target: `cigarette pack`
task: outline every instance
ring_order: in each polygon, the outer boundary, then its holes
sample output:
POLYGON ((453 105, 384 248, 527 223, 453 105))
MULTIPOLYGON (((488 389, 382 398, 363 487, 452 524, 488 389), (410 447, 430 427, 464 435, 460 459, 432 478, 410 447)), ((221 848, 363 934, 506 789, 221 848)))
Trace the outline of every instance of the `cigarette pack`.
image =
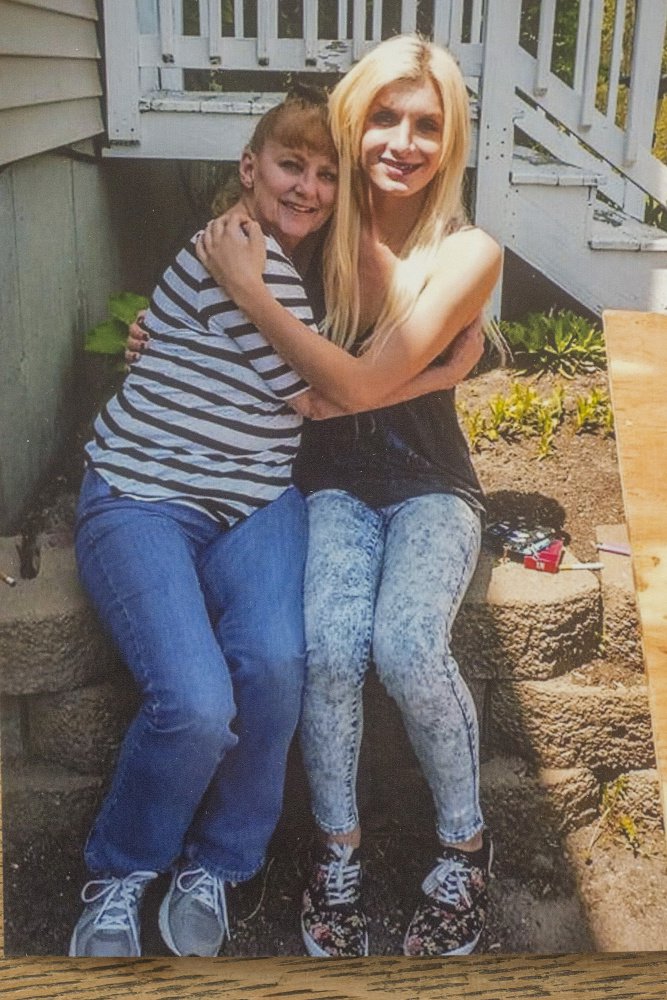
POLYGON ((554 573, 558 572, 560 562, 563 554, 564 542, 560 539, 556 539, 547 546, 536 553, 525 555, 523 561, 524 567, 543 572, 554 573))

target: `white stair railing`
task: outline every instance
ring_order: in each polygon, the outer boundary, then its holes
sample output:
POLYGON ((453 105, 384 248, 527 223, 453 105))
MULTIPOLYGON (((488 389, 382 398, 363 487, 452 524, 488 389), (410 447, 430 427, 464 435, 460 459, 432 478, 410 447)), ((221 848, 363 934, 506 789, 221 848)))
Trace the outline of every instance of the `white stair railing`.
MULTIPOLYGON (((667 19, 667 4, 661 0, 613 0, 610 39, 603 64, 605 0, 580 0, 576 41, 569 65, 562 67, 559 76, 552 69, 556 28, 557 0, 541 0, 539 26, 532 56, 524 47, 514 54, 516 87, 535 105, 575 136, 599 157, 601 172, 616 172, 610 181, 618 199, 618 176, 624 180, 620 205, 630 214, 642 219, 647 194, 663 204, 667 200, 667 167, 651 155, 667 19)), ((526 109, 519 124, 530 135, 531 112, 526 109)), ((541 128, 540 142, 549 129, 541 128)), ((494 47, 494 38, 487 38, 487 44, 494 47)), ((573 144, 572 151, 576 159, 576 148, 573 144)), ((499 0, 488 0, 491 6, 499 0)))
MULTIPOLYGON (((476 92, 484 72, 483 101, 479 165, 482 173, 508 157, 515 118, 526 133, 562 157, 607 174, 606 194, 638 218, 643 212, 646 193, 660 202, 667 202, 667 168, 650 154, 667 14, 666 0, 579 0, 575 40, 565 72, 553 63, 563 5, 554 0, 541 0, 536 35, 529 47, 520 45, 516 19, 526 15, 527 4, 503 0, 302 0, 300 21, 288 20, 285 0, 153 0, 104 0, 108 80, 109 132, 112 144, 141 144, 141 109, 151 111, 158 91, 186 98, 184 83, 190 70, 209 71, 222 94, 235 91, 235 74, 250 72, 254 91, 272 89, 262 84, 265 72, 343 72, 388 31, 430 27, 432 36, 455 52, 471 89, 476 92), (602 54, 603 27, 611 3, 613 18, 610 42, 602 54), (498 77, 506 91, 501 97, 490 81, 498 77)), ((492 190, 490 197, 501 197, 510 180, 504 175, 502 190, 492 190)))

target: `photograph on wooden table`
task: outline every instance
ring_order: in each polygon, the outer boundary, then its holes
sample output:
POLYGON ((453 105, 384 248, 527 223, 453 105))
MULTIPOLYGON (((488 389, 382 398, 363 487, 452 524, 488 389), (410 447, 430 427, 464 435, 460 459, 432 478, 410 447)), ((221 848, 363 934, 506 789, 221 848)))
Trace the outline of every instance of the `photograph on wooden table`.
POLYGON ((4 321, 0 456, 0 711, 5 955, 437 956, 667 949, 667 850, 607 371, 602 311, 667 312, 667 8, 644 0, 339 0, 333 3, 223 0, 2 0, 0 14, 3 78, 0 199, 10 236, 1 249, 4 321))

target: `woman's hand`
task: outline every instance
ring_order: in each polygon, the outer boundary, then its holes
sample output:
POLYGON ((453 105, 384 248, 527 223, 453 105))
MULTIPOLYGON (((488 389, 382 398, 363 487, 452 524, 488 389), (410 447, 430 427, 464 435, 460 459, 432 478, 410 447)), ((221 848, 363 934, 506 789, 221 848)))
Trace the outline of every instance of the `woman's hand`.
POLYGON ((483 329, 483 319, 481 313, 473 322, 466 327, 455 337, 447 351, 443 363, 439 366, 449 382, 448 386, 442 387, 450 388, 463 381, 483 356, 485 339, 483 329))
POLYGON ((197 257, 215 280, 242 309, 245 295, 252 296, 253 290, 263 286, 262 276, 266 263, 266 247, 264 235, 258 223, 254 221, 243 207, 239 205, 209 223, 196 244, 197 257))
POLYGON ((139 360, 140 355, 145 348, 150 338, 148 333, 141 325, 145 316, 146 310, 140 310, 137 315, 134 321, 129 327, 124 356, 126 364, 130 365, 139 360))

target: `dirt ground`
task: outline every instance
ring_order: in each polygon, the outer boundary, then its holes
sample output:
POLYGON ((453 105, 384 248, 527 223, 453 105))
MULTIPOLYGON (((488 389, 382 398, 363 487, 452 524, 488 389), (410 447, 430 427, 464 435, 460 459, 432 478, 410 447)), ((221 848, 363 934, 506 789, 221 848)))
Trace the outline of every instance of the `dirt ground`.
MULTIPOLYGON (((638 822, 638 850, 617 833, 600 825, 578 830, 533 866, 536 875, 520 881, 506 859, 520 850, 520 830, 515 844, 498 844, 490 919, 479 949, 501 952, 561 952, 589 950, 667 949, 667 855, 663 834, 643 830, 638 822)), ((566 397, 566 419, 556 434, 553 455, 537 461, 537 440, 530 437, 510 442, 482 443, 473 458, 488 499, 491 520, 523 513, 534 523, 552 526, 565 534, 575 555, 584 561, 595 557, 595 526, 622 522, 624 518, 614 439, 596 434, 574 434, 572 418, 574 399, 596 387, 607 388, 604 372, 565 380, 550 375, 531 382, 541 396, 549 396, 556 383, 563 383, 566 397)), ((78 893, 84 877, 79 844, 55 844, 46 840, 31 845, 20 857, 8 858, 5 870, 5 927, 9 953, 64 953, 79 906, 78 893)), ((224 950, 229 955, 302 954, 298 923, 298 902, 307 866, 311 832, 307 826, 287 825, 278 830, 267 867, 254 881, 230 892, 233 937, 224 950)), ((379 829, 369 829, 365 847, 365 884, 373 953, 398 953, 420 882, 432 864, 435 846, 430 836, 398 819, 379 829)), ((73 497, 80 461, 74 455, 39 497, 26 527, 66 534, 71 525, 73 497)), ((493 396, 508 393, 518 374, 511 370, 494 370, 469 381, 459 389, 459 401, 469 409, 484 409, 493 396)), ((164 879, 150 888, 144 916, 144 953, 167 954, 157 931, 156 915, 164 879)))

